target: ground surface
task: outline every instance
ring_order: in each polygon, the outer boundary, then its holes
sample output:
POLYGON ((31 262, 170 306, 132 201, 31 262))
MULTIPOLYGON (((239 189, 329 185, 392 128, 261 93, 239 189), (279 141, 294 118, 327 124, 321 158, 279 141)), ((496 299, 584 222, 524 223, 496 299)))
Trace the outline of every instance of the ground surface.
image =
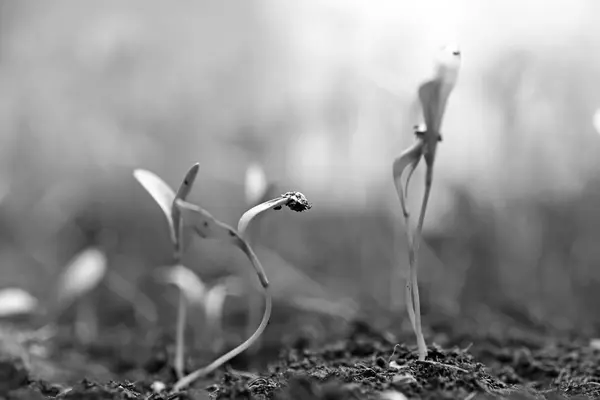
POLYGON ((285 348, 277 359, 254 373, 243 373, 240 367, 248 366, 250 356, 239 358, 233 366, 239 370, 228 367, 197 383, 192 390, 176 394, 169 394, 168 387, 174 383, 174 375, 168 363, 169 340, 156 333, 136 334, 122 332, 104 336, 99 345, 74 345, 70 334, 61 330, 48 338, 28 337, 25 328, 2 327, 2 356, 0 360, 0 395, 8 399, 209 399, 214 398, 239 399, 376 399, 389 392, 403 393, 408 398, 433 399, 489 399, 500 398, 533 399, 600 398, 600 352, 589 340, 548 337, 532 331, 503 329, 501 323, 480 330, 468 329, 465 323, 450 327, 438 324, 437 344, 430 344, 428 362, 417 362, 411 336, 399 337, 371 328, 370 324, 355 322, 349 327, 344 337, 313 347, 305 340, 297 340, 285 348), (152 384, 157 381, 166 384, 167 390, 159 393, 152 392, 152 384))

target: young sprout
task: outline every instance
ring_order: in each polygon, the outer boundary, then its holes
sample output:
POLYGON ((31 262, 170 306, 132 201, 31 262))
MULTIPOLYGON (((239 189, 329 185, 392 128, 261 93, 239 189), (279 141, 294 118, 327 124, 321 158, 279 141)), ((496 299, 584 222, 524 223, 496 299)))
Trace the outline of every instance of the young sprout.
POLYGON ((58 303, 61 311, 77 300, 75 330, 77 337, 83 342, 88 342, 94 339, 97 335, 97 318, 90 298, 86 295, 96 288, 104 278, 107 271, 107 261, 106 256, 100 249, 93 247, 89 247, 77 254, 71 261, 60 276, 58 284, 58 303))
POLYGON ((28 292, 20 288, 9 287, 0 290, 0 317, 3 318, 21 315, 33 314, 37 309, 39 304, 38 300, 28 292))
POLYGON ((76 314, 75 331, 79 339, 84 342, 92 340, 97 334, 96 312, 89 298, 88 294, 102 283, 115 294, 131 303, 137 315, 142 316, 152 323, 156 322, 157 314, 154 305, 144 294, 140 292, 128 281, 116 272, 107 269, 107 257, 104 251, 91 245, 76 254, 60 276, 57 287, 57 293, 58 313, 62 312, 74 302, 77 301, 76 308, 76 314))
POLYGON ((180 290, 176 332, 176 347, 174 364, 174 368, 179 379, 184 376, 185 366, 184 349, 185 331, 187 316, 187 311, 188 303, 197 304, 203 304, 206 291, 206 287, 197 274, 182 265, 178 265, 170 267, 165 267, 163 270, 159 270, 157 274, 162 281, 166 283, 175 285, 180 290))
POLYGON ((310 209, 311 205, 300 192, 287 192, 279 197, 261 204, 248 211, 240 218, 237 231, 231 227, 219 221, 201 207, 181 200, 176 200, 176 204, 180 207, 185 224, 189 224, 193 230, 202 239, 215 239, 230 243, 242 250, 249 259, 265 292, 265 308, 261 322, 255 332, 244 342, 220 357, 207 366, 191 373, 178 381, 173 387, 173 391, 176 392, 188 386, 197 379, 210 373, 246 350, 260 337, 269 322, 272 305, 272 299, 268 289, 269 283, 267 277, 261 264, 254 252, 244 237, 245 232, 253 218, 266 211, 272 209, 278 210, 285 206, 298 212, 310 209))
POLYGON ((221 335, 222 327, 223 309, 227 296, 241 296, 243 292, 241 283, 238 278, 230 277, 215 285, 206 291, 204 301, 204 308, 206 325, 209 329, 210 335, 210 339, 213 344, 213 348, 220 349, 224 341, 221 335))
MULTIPOLYGON (((191 191, 199 169, 199 164, 195 163, 188 171, 185 176, 176 193, 159 177, 155 174, 149 171, 142 169, 136 169, 133 174, 140 184, 148 191, 151 196, 158 204, 167 220, 171 240, 173 245, 175 264, 176 266, 180 265, 184 249, 184 245, 187 240, 181 220, 181 213, 179 207, 176 206, 176 200, 185 200, 191 191)), ((183 367, 184 365, 183 352, 184 344, 183 327, 185 326, 186 304, 186 300, 182 290, 180 294, 178 309, 177 336, 175 363, 175 369, 179 379, 184 375, 183 367)))
POLYGON ((419 249, 423 224, 432 184, 434 163, 438 143, 442 141, 440 129, 448 98, 457 81, 461 60, 461 54, 456 46, 444 46, 435 64, 435 72, 433 77, 422 84, 418 90, 418 95, 422 108, 425 126, 416 127, 415 133, 416 141, 412 146, 401 154, 393 163, 393 175, 394 181, 406 223, 409 246, 409 254, 410 276, 406 284, 407 306, 410 320, 417 339, 419 360, 425 360, 427 350, 421 328, 420 304, 417 280, 417 256, 419 249), (406 198, 409 181, 421 158, 425 159, 426 168, 425 179, 425 186, 419 218, 414 236, 410 232, 410 221, 406 203, 406 198), (402 177, 408 168, 406 181, 403 186, 402 177))
POLYGON ((100 249, 93 247, 88 247, 74 256, 61 275, 59 280, 58 291, 59 301, 64 305, 71 302, 80 297, 82 297, 98 286, 106 274, 107 268, 107 260, 105 255, 100 249))

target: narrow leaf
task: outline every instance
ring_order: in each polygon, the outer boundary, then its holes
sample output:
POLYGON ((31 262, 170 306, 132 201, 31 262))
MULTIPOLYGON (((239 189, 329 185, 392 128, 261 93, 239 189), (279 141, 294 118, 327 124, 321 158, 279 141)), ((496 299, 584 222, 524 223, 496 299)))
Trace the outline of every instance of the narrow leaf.
POLYGON ((404 215, 406 217, 409 215, 406 204, 406 194, 404 188, 403 190, 402 177, 404 172, 408 167, 412 168, 410 169, 406 184, 406 188, 408 188, 408 184, 414 170, 419 162, 422 155, 423 147, 423 139, 418 138, 416 142, 408 149, 403 152, 398 158, 396 158, 393 164, 393 178, 404 215))
POLYGON ((175 193, 162 179, 152 172, 142 169, 136 169, 134 172, 134 176, 158 204, 165 216, 169 225, 170 235, 173 242, 176 243, 177 239, 173 222, 172 208, 175 197, 175 193))
POLYGON ((183 233, 180 226, 181 222, 180 213, 179 209, 175 204, 175 199, 186 200, 191 191, 199 169, 199 165, 197 162, 188 170, 175 196, 175 198, 171 205, 171 209, 173 225, 173 232, 175 238, 174 243, 179 254, 183 249, 182 237, 183 233))

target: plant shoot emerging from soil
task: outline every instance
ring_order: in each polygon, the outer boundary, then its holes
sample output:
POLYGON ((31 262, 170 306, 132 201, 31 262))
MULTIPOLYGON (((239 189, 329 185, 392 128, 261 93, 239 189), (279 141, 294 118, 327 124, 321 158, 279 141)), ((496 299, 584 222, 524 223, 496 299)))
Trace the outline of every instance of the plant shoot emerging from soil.
POLYGON ((438 143, 442 141, 442 137, 440 129, 447 102, 457 80, 461 62, 461 54, 456 46, 445 46, 436 61, 434 76, 419 86, 418 95, 422 108, 425 125, 416 127, 415 131, 416 141, 411 147, 403 152, 393 163, 393 177, 405 220, 409 247, 409 258, 410 276, 406 284, 407 307, 410 320, 417 339, 419 360, 425 360, 427 350, 421 327, 420 303, 417 279, 418 254, 424 220, 432 184, 434 163, 438 143), (426 168, 425 177, 425 186, 419 218, 414 236, 410 232, 410 217, 406 204, 406 197, 411 176, 422 158, 425 159, 426 168), (402 177, 408 168, 406 182, 402 184, 402 177))
POLYGON ((188 386, 196 380, 210 373, 246 350, 257 341, 269 322, 272 306, 272 299, 268 289, 268 279, 260 262, 244 236, 247 229, 253 218, 270 209, 280 210, 284 205, 295 211, 300 212, 310 209, 311 205, 300 192, 287 192, 279 197, 256 206, 244 213, 238 222, 238 231, 218 220, 201 207, 178 199, 175 203, 180 207, 184 222, 192 227, 195 233, 201 238, 222 240, 228 242, 241 249, 249 259, 265 292, 265 308, 262 320, 254 333, 243 343, 217 359, 207 366, 197 370, 179 380, 174 386, 173 391, 176 392, 188 386))
MULTIPOLYGON (((134 176, 158 204, 166 217, 169 228, 170 237, 174 247, 174 252, 175 266, 180 266, 187 235, 184 235, 180 212, 179 208, 175 205, 176 200, 185 200, 191 191, 199 169, 199 164, 195 163, 188 171, 185 176, 176 193, 159 177, 155 174, 149 171, 142 169, 135 169, 134 176)), ((174 361, 176 373, 180 379, 184 373, 184 332, 186 316, 186 301, 184 292, 180 289, 180 295, 178 308, 177 329, 176 335, 177 339, 176 348, 175 361, 174 361)))
POLYGON ((76 309, 75 332, 78 339, 82 342, 88 342, 94 339, 97 335, 97 317, 91 299, 87 295, 99 285, 107 273, 107 258, 103 251, 94 247, 89 247, 78 253, 70 262, 60 276, 57 289, 59 311, 64 310, 76 300, 76 309))
POLYGON ((159 278, 164 282, 176 286, 179 291, 176 328, 176 340, 174 368, 179 378, 183 377, 185 372, 185 359, 184 354, 185 330, 187 323, 188 304, 202 304, 206 291, 206 287, 203 281, 194 272, 183 265, 179 264, 174 266, 164 267, 164 270, 160 270, 158 274, 159 278))

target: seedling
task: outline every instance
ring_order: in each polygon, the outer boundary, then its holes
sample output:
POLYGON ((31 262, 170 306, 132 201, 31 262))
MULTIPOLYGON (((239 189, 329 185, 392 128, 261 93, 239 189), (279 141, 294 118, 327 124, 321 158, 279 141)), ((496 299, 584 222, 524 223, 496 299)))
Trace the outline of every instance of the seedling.
MULTIPOLYGON (((219 358, 207 366, 180 378, 173 388, 175 392, 180 390, 199 378, 213 371, 250 347, 262 333, 269 321, 272 305, 272 300, 268 291, 268 280, 263 268, 251 247, 241 235, 231 227, 219 221, 200 206, 184 201, 190 192, 200 165, 195 164, 187 173, 177 194, 160 178, 151 172, 146 170, 138 169, 134 171, 134 176, 152 196, 159 205, 167 219, 172 240, 174 244, 176 265, 180 265, 185 243, 187 239, 184 235, 188 227, 198 236, 203 239, 215 239, 230 243, 242 250, 249 259, 265 292, 266 302, 264 315, 258 328, 251 337, 234 349, 219 358)), ((276 199, 260 205, 244 214, 240 220, 240 225, 244 230, 255 216, 271 208, 280 209, 285 205, 297 211, 302 211, 311 207, 302 194, 295 192, 289 192, 276 199)), ((183 330, 185 318, 185 297, 179 303, 178 332, 178 341, 175 365, 177 374, 183 375, 183 330)), ((180 298, 186 296, 180 289, 180 298)))
MULTIPOLYGON (((186 327, 187 313, 187 309, 189 305, 193 305, 201 307, 205 316, 205 325, 213 334, 220 331, 224 302, 227 295, 239 295, 240 291, 236 289, 235 281, 228 279, 211 287, 205 284, 195 272, 188 268, 181 265, 160 268, 156 273, 157 276, 162 282, 176 286, 180 292, 184 295, 179 297, 181 303, 178 309, 179 314, 177 321, 178 325, 176 335, 177 333, 176 345, 179 346, 184 343, 184 331, 186 327)), ((178 348, 175 352, 183 354, 183 348, 178 348)), ((177 368, 183 368, 182 365, 177 368)))
POLYGON ((204 283, 194 272, 182 265, 176 265, 169 267, 165 267, 165 270, 158 273, 160 277, 165 283, 169 283, 175 285, 179 290, 179 298, 177 319, 174 368, 179 378, 184 377, 185 365, 184 353, 185 331, 187 323, 187 313, 188 303, 197 304, 203 304, 206 291, 206 287, 204 283))
POLYGON ((97 335, 97 317, 91 300, 88 294, 98 286, 105 276, 107 269, 107 260, 105 254, 100 250, 91 246, 77 254, 69 263, 61 275, 58 285, 58 303, 61 310, 63 310, 76 301, 76 309, 75 332, 79 340, 83 342, 88 342, 94 339, 97 335))
POLYGON ((415 127, 416 142, 400 155, 393 163, 393 176, 406 224, 409 247, 409 255, 410 275, 406 285, 406 293, 409 318, 416 336, 420 361, 425 360, 427 349, 423 336, 421 326, 420 304, 417 279, 418 254, 425 214, 430 194, 433 178, 433 170, 437 146, 442 140, 440 129, 448 98, 456 83, 460 67, 461 57, 460 51, 456 47, 447 46, 442 49, 440 56, 436 62, 434 76, 422 84, 418 90, 418 95, 422 108, 425 125, 415 127), (410 217, 406 204, 406 198, 411 177, 422 157, 426 165, 424 196, 423 194, 420 214, 414 236, 410 232, 410 217), (406 181, 403 186, 402 177, 408 168, 406 181))
MULTIPOLYGON (((160 177, 149 171, 142 169, 136 169, 133 174, 142 186, 148 191, 151 196, 158 204, 167 220, 170 236, 173 245, 174 267, 180 266, 185 244, 186 244, 189 238, 184 232, 180 209, 176 205, 176 200, 185 200, 191 191, 199 169, 199 164, 195 163, 188 171, 185 176, 176 194, 160 177)), ((174 364, 174 368, 179 379, 184 376, 184 333, 186 317, 186 300, 184 291, 180 290, 179 298, 176 339, 176 350, 174 364)))
POLYGON ((12 287, 0 289, 0 318, 11 317, 21 315, 26 315, 34 313, 37 309, 39 304, 38 300, 28 292, 20 288, 12 287))
POLYGON ((222 324, 223 312, 225 301, 228 296, 241 296, 243 293, 239 279, 234 277, 230 277, 216 284, 206 291, 204 301, 204 310, 206 325, 209 331, 209 338, 212 344, 212 347, 218 351, 222 347, 224 340, 221 334, 222 330, 222 324))
POLYGON ((105 253, 98 248, 90 246, 75 255, 64 270, 59 278, 57 292, 58 314, 75 302, 76 308, 75 333, 81 342, 89 342, 97 336, 97 320, 96 313, 90 298, 89 294, 103 282, 111 291, 132 304, 137 314, 142 316, 152 323, 156 322, 156 311, 152 302, 144 295, 139 292, 136 298, 136 289, 125 279, 116 272, 107 270, 107 258, 105 253))
POLYGON ((190 225, 195 233, 202 239, 215 239, 230 243, 244 252, 249 259, 265 292, 265 308, 262 319, 257 329, 245 342, 218 358, 210 364, 191 373, 178 381, 174 386, 173 391, 176 392, 188 386, 197 379, 210 373, 246 350, 256 342, 266 327, 270 318, 272 306, 272 298, 268 289, 269 283, 261 263, 244 237, 246 231, 253 219, 260 214, 271 209, 280 210, 284 205, 297 212, 309 210, 312 206, 300 192, 288 192, 275 199, 270 200, 255 207, 243 214, 239 221, 237 231, 231 227, 219 221, 201 207, 181 200, 176 200, 176 204, 180 207, 184 222, 190 225))

